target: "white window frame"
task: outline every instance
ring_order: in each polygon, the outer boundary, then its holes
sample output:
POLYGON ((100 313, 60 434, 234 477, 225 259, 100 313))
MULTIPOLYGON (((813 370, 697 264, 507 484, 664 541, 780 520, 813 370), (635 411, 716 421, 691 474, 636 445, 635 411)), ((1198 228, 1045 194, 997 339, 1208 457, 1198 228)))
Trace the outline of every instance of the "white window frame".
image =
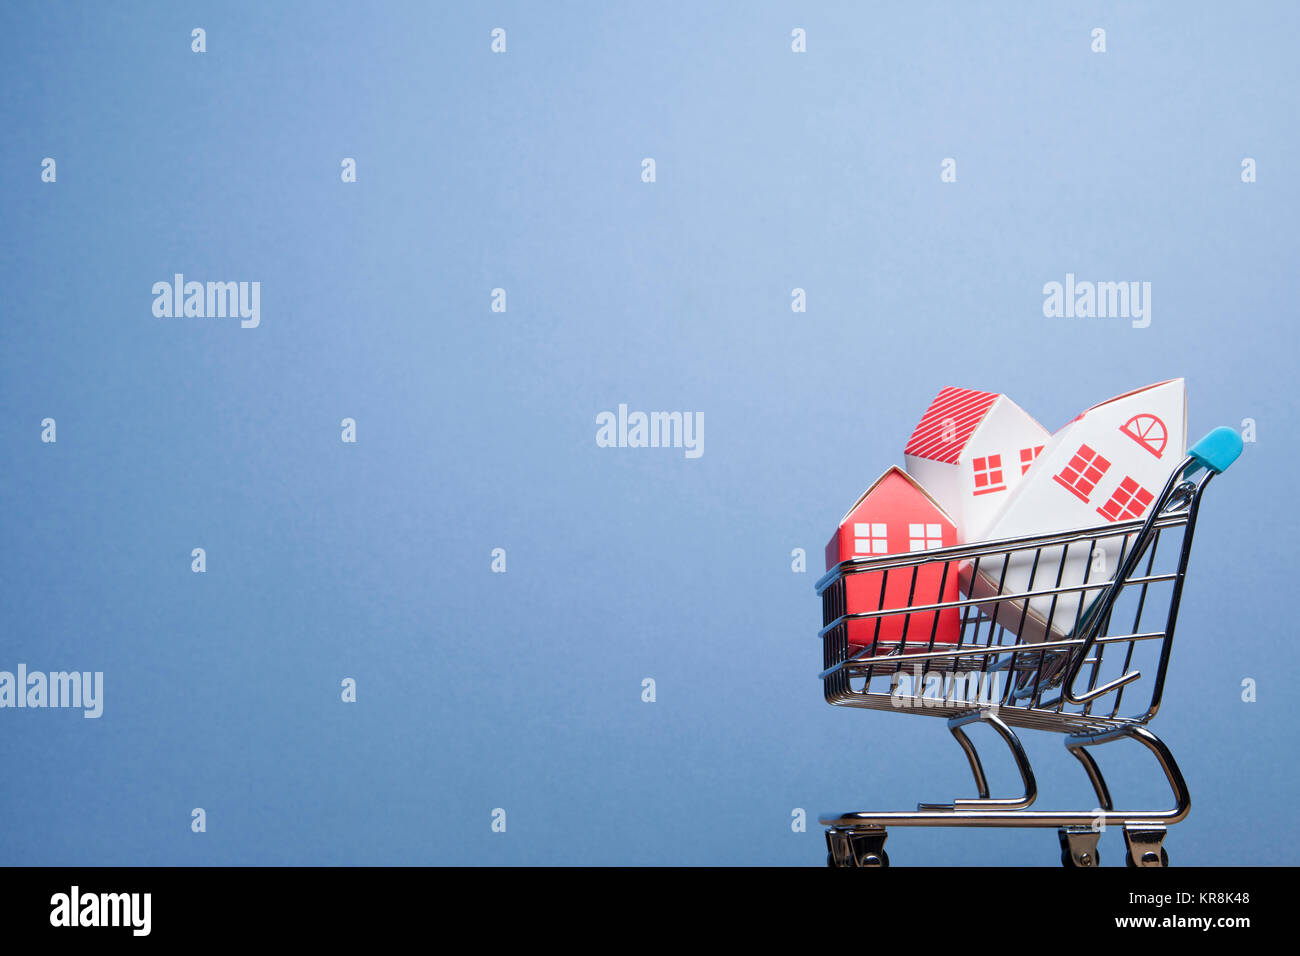
POLYGON ((942 525, 938 523, 909 523, 910 551, 914 552, 934 549, 942 547, 942 525))
POLYGON ((887 524, 876 522, 855 522, 854 527, 855 540, 854 545, 854 556, 868 556, 888 553, 888 543, 887 524))

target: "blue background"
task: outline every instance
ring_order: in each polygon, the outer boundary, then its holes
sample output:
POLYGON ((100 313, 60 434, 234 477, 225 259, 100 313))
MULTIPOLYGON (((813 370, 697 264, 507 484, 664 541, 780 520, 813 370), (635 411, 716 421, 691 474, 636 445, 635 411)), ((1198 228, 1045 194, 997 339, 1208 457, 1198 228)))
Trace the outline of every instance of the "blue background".
MULTIPOLYGON (((1206 495, 1164 707, 1153 725, 1183 762, 1194 810, 1167 841, 1174 864, 1289 863, 1296 823, 1294 624, 1281 599, 1294 588, 1295 288, 1300 13, 1290 4, 1111 5, 607 4, 137 4, 28 3, 0 11, 4 308, 0 329, 0 669, 104 671, 104 717, 57 710, 0 710, 0 862, 27 864, 824 863, 818 811, 895 808, 972 793, 967 766, 939 721, 827 707, 818 684, 821 550, 843 510, 891 463, 934 392, 948 383, 1006 392, 1053 430, 1095 401, 1165 377, 1187 376, 1191 434, 1255 418, 1259 440, 1206 495), (1042 285, 1069 272, 1082 279, 1151 281, 1152 323, 1042 317, 1042 285), (595 415, 618 406, 704 412, 704 454, 596 447, 595 415), (262 282, 262 323, 153 317, 151 286, 172 277, 262 282), (358 183, 340 182, 341 158, 357 158, 358 183), (508 30, 508 53, 489 52, 492 28, 508 30), (791 573, 791 549, 808 550, 808 573, 791 573), (190 573, 193 547, 207 549, 207 574, 190 573), (358 443, 340 442, 342 418, 357 419, 358 443), (357 679, 358 703, 340 702, 342 678, 357 679), (790 52, 792 28, 807 29, 807 54, 790 52), (508 290, 508 313, 490 311, 492 288, 508 290), (57 444, 39 441, 44 417, 58 420, 57 444), (207 810, 207 833, 190 832, 191 808, 207 810), (508 550, 508 573, 490 572, 494 547, 508 550), (1245 156, 1258 160, 1258 183, 1240 182, 1245 156), (940 183, 943 158, 957 159, 958 182, 940 183), (641 182, 641 158, 657 160, 657 183, 641 182), (490 831, 494 807, 508 810, 507 833, 490 831), (190 29, 202 26, 208 52, 191 53, 190 29), (57 159, 57 183, 40 182, 45 156, 57 159), (793 288, 807 289, 808 312, 791 312, 793 288), (1090 52, 1096 26, 1107 30, 1108 53, 1090 52), (808 810, 808 832, 792 831, 792 809, 808 810), (1258 681, 1258 702, 1240 700, 1245 677, 1258 681), (657 681, 657 702, 641 702, 644 677, 657 681)), ((1057 864, 1051 831, 895 831, 894 864, 1057 864)), ((1030 737, 1045 807, 1096 805, 1083 774, 1054 736, 1030 737)), ((1141 751, 1099 753, 1121 805, 1167 798, 1141 751)), ((1010 762, 989 758, 994 787, 1015 784, 1010 762)), ((1115 865, 1123 844, 1113 831, 1101 845, 1115 865)))

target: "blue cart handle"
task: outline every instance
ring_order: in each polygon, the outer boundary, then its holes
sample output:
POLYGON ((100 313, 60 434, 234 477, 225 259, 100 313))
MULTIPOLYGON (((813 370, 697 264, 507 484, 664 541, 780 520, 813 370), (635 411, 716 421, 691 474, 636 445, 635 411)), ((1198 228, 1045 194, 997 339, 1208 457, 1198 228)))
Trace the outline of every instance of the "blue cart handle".
POLYGON ((1194 461, 1193 467, 1187 470, 1191 472, 1203 467, 1217 474, 1225 471, 1241 455, 1243 448, 1243 441, 1237 431, 1230 427, 1221 426, 1213 429, 1189 449, 1188 454, 1194 461))

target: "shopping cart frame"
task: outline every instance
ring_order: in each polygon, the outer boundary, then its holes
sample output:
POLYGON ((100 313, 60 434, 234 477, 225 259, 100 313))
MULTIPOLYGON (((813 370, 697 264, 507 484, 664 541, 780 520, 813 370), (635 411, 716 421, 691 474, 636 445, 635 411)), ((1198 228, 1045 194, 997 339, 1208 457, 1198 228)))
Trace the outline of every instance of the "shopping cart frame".
POLYGON ((1202 495, 1213 477, 1226 469, 1242 452, 1241 438, 1234 430, 1221 426, 1192 447, 1143 518, 1060 533, 1009 538, 913 553, 849 559, 832 568, 815 585, 823 601, 823 684, 825 700, 834 705, 898 712, 900 701, 912 712, 941 717, 967 757, 979 796, 941 804, 920 803, 915 811, 854 812, 823 815, 830 866, 888 866, 884 844, 891 826, 1057 828, 1063 866, 1098 866, 1097 840, 1105 827, 1123 827, 1129 866, 1168 866, 1163 843, 1168 827, 1185 819, 1192 805, 1186 782, 1168 746, 1145 726, 1160 708, 1186 570, 1202 495), (846 614, 845 581, 854 574, 878 574, 882 606, 888 573, 910 573, 914 595, 919 567, 944 561, 944 574, 966 562, 978 573, 979 563, 1001 559, 1002 581, 1012 560, 1023 561, 1034 554, 1027 589, 914 604, 846 614), (1093 810, 1033 810, 1037 780, 1016 728, 1062 733, 1067 750, 1081 763, 1099 803, 1093 810), (1118 809, 1091 748, 1118 740, 1134 740, 1156 757, 1174 800, 1168 809, 1118 809), (1008 747, 1020 775, 1024 793, 1011 797, 991 797, 980 757, 965 729, 978 722, 992 728, 1008 747), (1008 687, 996 697, 900 695, 900 675, 921 673, 958 676, 1006 674, 1008 687), (1058 602, 1079 595, 1074 625, 1064 638, 1053 631, 1037 643, 1016 637, 1025 629, 1005 627, 1006 608, 1021 609, 1021 624, 1035 602, 1051 601, 1046 620, 1055 624, 1058 602), (1135 708, 1123 704, 1143 682, 1142 670, 1131 666, 1137 645, 1158 642, 1157 663, 1135 708), (1163 627, 1143 631, 1139 626, 1151 587, 1169 584, 1163 627), (1095 549, 1119 537, 1122 542, 1114 576, 1089 582, 1095 549), (1132 630, 1111 634, 1113 613, 1128 588, 1140 588, 1132 630), (1180 534, 1174 570, 1153 574, 1161 534, 1180 534), (1088 546, 1083 584, 1062 584, 1070 549, 1088 546), (951 647, 935 640, 941 612, 961 613, 960 636, 951 647), (848 644, 849 623, 875 620, 875 635, 867 647, 848 644), (880 619, 906 616, 902 637, 887 644, 880 641, 880 619), (1124 655, 1121 675, 1101 681, 1104 654, 1113 647, 1124 655), (929 636, 907 634, 913 620, 931 621, 929 636), (1035 587, 1043 554, 1046 584, 1035 587), (1060 551, 1054 581, 1050 557, 1060 551), (872 689, 888 678, 889 693, 872 689))

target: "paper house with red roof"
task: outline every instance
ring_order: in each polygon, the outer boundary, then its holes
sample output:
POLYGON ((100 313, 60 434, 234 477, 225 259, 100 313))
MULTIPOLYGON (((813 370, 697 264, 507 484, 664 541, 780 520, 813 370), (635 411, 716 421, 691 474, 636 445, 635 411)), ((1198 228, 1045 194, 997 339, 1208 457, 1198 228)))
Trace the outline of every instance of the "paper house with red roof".
MULTIPOLYGON (((826 548, 827 571, 846 559, 932 550, 957 544, 957 528, 949 516, 916 480, 898 467, 891 467, 862 494, 840 523, 826 548)), ((845 575, 845 613, 852 614, 958 600, 958 563, 928 562, 907 567, 845 575)), ((959 611, 954 608, 936 612, 888 615, 848 622, 848 643, 858 648, 874 646, 876 655, 896 651, 901 641, 908 650, 958 642, 960 630, 959 611)))
MULTIPOLYGON (((986 538, 994 539, 1055 532, 1143 518, 1186 453, 1186 396, 1184 379, 1175 379, 1134 390, 1092 407, 1055 433, 988 529, 986 538)), ((1044 550, 1034 568, 1034 551, 1016 552, 1007 563, 1006 576, 999 589, 1002 561, 984 563, 975 579, 970 566, 963 567, 962 590, 971 598, 1057 588, 1057 572, 1062 587, 1105 582, 1114 575, 1127 540, 1124 534, 1100 540, 1090 555, 1088 544, 1044 550)), ((1030 641, 1070 634, 1086 605, 1098 596, 1101 589, 1031 599, 1027 610, 1021 601, 1000 601, 994 613, 988 605, 981 608, 1030 641)))
POLYGON ((920 482, 954 520, 961 543, 984 540, 993 521, 1049 439, 1049 431, 1005 395, 948 386, 939 392, 914 430, 905 448, 906 471, 920 482))

